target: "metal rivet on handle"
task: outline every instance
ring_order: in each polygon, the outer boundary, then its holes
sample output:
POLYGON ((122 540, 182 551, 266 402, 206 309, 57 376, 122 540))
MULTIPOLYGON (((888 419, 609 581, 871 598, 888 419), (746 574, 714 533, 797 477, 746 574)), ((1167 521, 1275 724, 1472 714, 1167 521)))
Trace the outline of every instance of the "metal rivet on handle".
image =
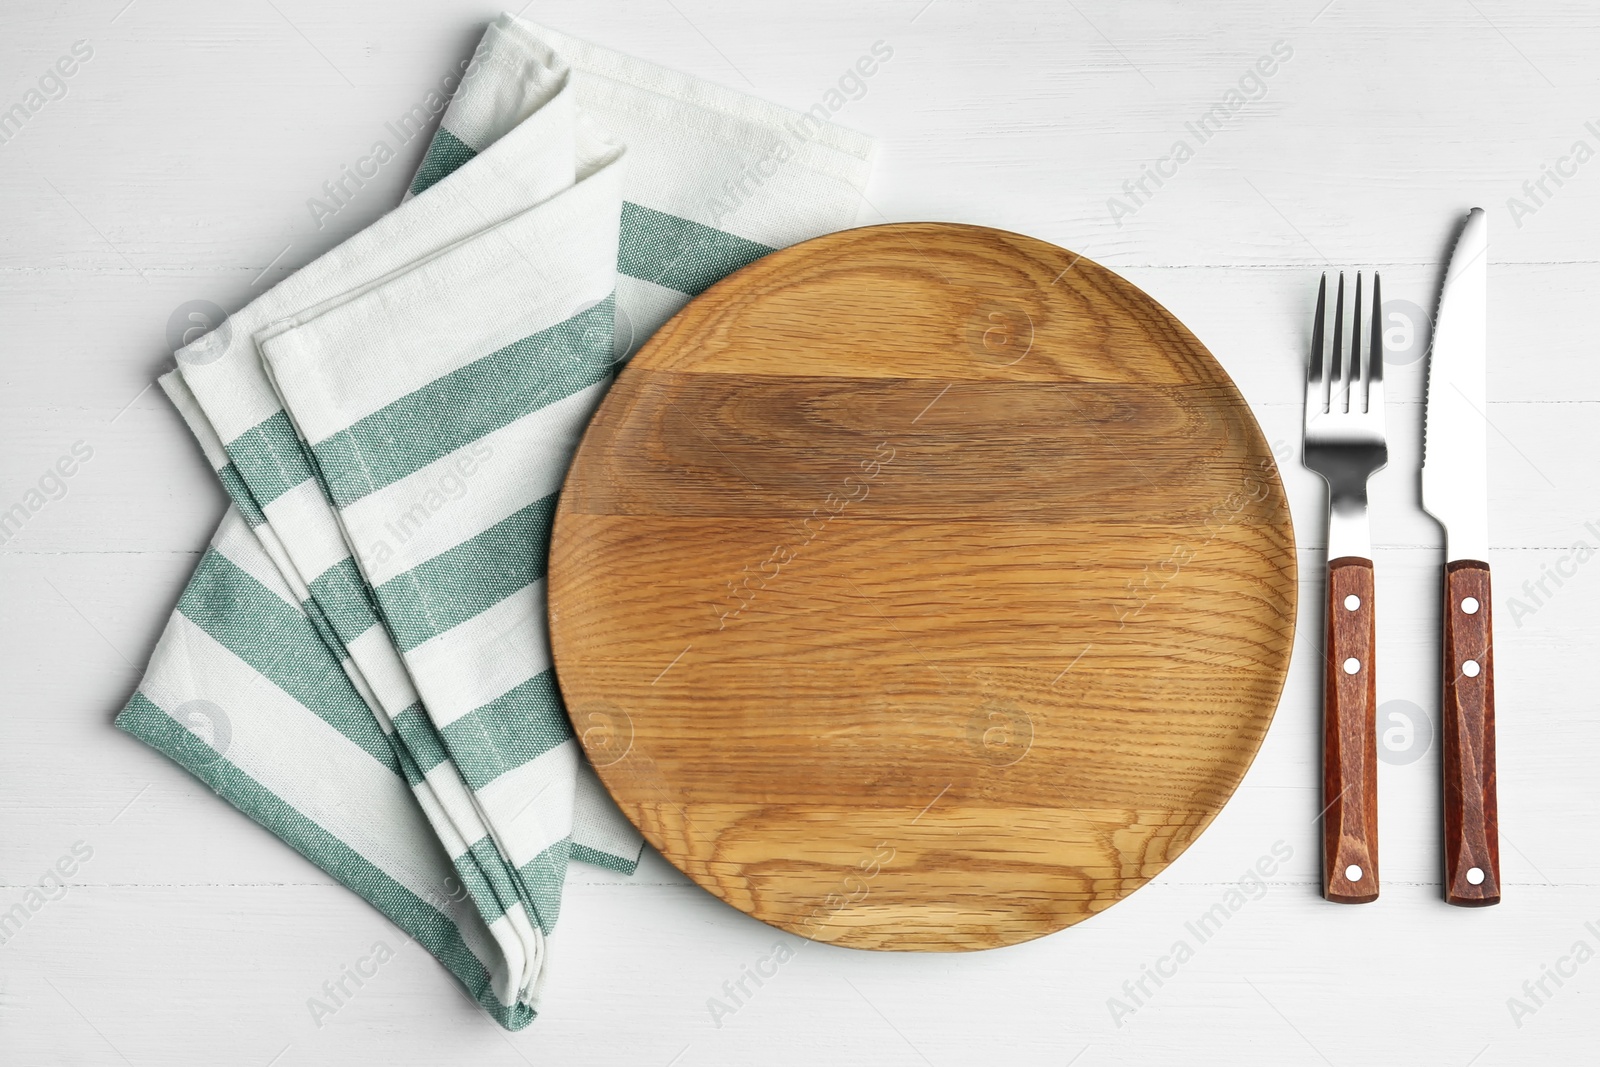
POLYGON ((1469 596, 1463 599, 1460 605, 1461 609, 1464 613, 1469 615, 1476 614, 1480 607, 1479 601, 1475 598, 1469 596))
POLYGON ((1352 657, 1345 660, 1342 666, 1346 674, 1355 675, 1360 669, 1360 663, 1358 659, 1352 657))
POLYGON ((1467 881, 1473 885, 1479 885, 1483 883, 1485 879, 1485 873, 1481 868, 1473 867, 1468 870, 1466 874, 1467 881))
POLYGON ((1361 599, 1357 596, 1353 594, 1346 596, 1343 603, 1347 611, 1355 611, 1359 609, 1361 605, 1361 599))
POLYGON ((1346 867, 1344 874, 1347 880, 1351 882, 1359 882, 1363 877, 1364 872, 1359 865, 1352 864, 1346 867))
POLYGON ((1478 676, 1481 669, 1477 661, 1473 660, 1466 660, 1462 665, 1462 673, 1469 678, 1478 676))

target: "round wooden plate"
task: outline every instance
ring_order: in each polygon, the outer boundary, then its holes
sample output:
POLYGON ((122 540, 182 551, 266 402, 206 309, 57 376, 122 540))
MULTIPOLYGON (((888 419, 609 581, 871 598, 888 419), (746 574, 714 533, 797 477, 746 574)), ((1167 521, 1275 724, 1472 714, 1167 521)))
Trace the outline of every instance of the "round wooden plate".
POLYGON ((1271 450, 1228 375, 1178 321, 1137 288, 1083 257, 1017 234, 962 225, 901 224, 844 231, 768 255, 695 299, 632 358, 592 421, 561 493, 548 576, 556 675, 583 745, 612 795, 655 847, 700 885, 755 918, 807 937, 866 949, 980 949, 1027 940, 1083 920, 1132 892, 1180 855, 1229 798, 1259 747, 1281 692, 1293 638, 1297 573, 1290 516, 1271 450))

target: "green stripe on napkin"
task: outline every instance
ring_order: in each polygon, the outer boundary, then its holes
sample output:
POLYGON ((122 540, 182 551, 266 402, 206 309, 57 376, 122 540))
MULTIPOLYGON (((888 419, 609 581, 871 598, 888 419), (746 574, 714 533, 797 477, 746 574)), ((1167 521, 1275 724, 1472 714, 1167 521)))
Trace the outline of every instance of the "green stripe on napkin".
MULTIPOLYGON (((773 247, 753 241, 665 212, 626 201, 622 204, 618 272, 690 295, 697 295, 732 272, 774 251, 773 247)), ((436 133, 412 187, 412 194, 421 193, 476 156, 473 149, 443 126, 436 133)))
POLYGON ((335 505, 342 508, 473 443, 489 433, 610 377, 615 299, 609 299, 543 331, 517 341, 430 383, 314 446, 313 451, 335 505), (436 414, 448 410, 455 417, 441 421, 436 414))
POLYGON ((775 249, 695 222, 625 201, 622 206, 618 269, 621 273, 690 295, 697 295, 727 275, 770 253, 775 249))
POLYGON ((178 604, 178 610, 245 663, 398 775, 400 771, 393 749, 357 691, 304 612, 280 598, 216 550, 208 549, 178 604))
POLYGON ((464 542, 379 585, 375 590, 381 609, 400 648, 405 652, 455 627, 545 576, 550 533, 558 496, 552 494, 525 507, 464 542))
POLYGON ((444 727, 441 732, 464 779, 476 791, 502 775, 521 766, 574 737, 556 686, 553 671, 546 670, 444 727))

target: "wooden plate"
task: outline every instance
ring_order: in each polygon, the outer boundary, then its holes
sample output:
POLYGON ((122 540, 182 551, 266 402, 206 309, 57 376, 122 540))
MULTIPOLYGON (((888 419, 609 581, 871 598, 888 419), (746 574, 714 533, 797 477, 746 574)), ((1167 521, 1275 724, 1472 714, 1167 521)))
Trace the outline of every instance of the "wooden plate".
POLYGON ((585 748, 616 801, 657 849, 704 888, 761 920, 808 937, 867 949, 983 949, 1030 939, 1085 919, 1135 890, 1183 852, 1231 795, 1262 741, 1281 691, 1292 643, 1297 575, 1290 517, 1271 451, 1232 381, 1184 326, 1138 289, 1090 261, 1029 237, 965 225, 905 224, 844 231, 769 255, 695 299, 632 359, 591 423, 562 492, 550 562, 549 600, 557 678, 585 748))

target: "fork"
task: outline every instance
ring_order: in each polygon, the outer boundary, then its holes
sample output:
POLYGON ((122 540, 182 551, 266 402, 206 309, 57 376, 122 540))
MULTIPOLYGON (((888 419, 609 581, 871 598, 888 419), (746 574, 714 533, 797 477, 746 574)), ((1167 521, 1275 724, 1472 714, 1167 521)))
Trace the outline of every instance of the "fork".
POLYGON ((1331 351, 1324 350, 1327 274, 1319 285, 1305 398, 1303 463, 1327 482, 1329 507, 1324 668, 1323 829, 1324 897, 1338 903, 1367 903, 1379 896, 1376 771, 1374 576, 1368 515, 1367 479, 1387 464, 1382 373, 1383 360, 1380 281, 1373 273, 1369 341, 1364 366, 1361 356, 1362 278, 1356 275, 1348 357, 1344 354, 1345 285, 1342 271, 1338 280, 1331 351))

